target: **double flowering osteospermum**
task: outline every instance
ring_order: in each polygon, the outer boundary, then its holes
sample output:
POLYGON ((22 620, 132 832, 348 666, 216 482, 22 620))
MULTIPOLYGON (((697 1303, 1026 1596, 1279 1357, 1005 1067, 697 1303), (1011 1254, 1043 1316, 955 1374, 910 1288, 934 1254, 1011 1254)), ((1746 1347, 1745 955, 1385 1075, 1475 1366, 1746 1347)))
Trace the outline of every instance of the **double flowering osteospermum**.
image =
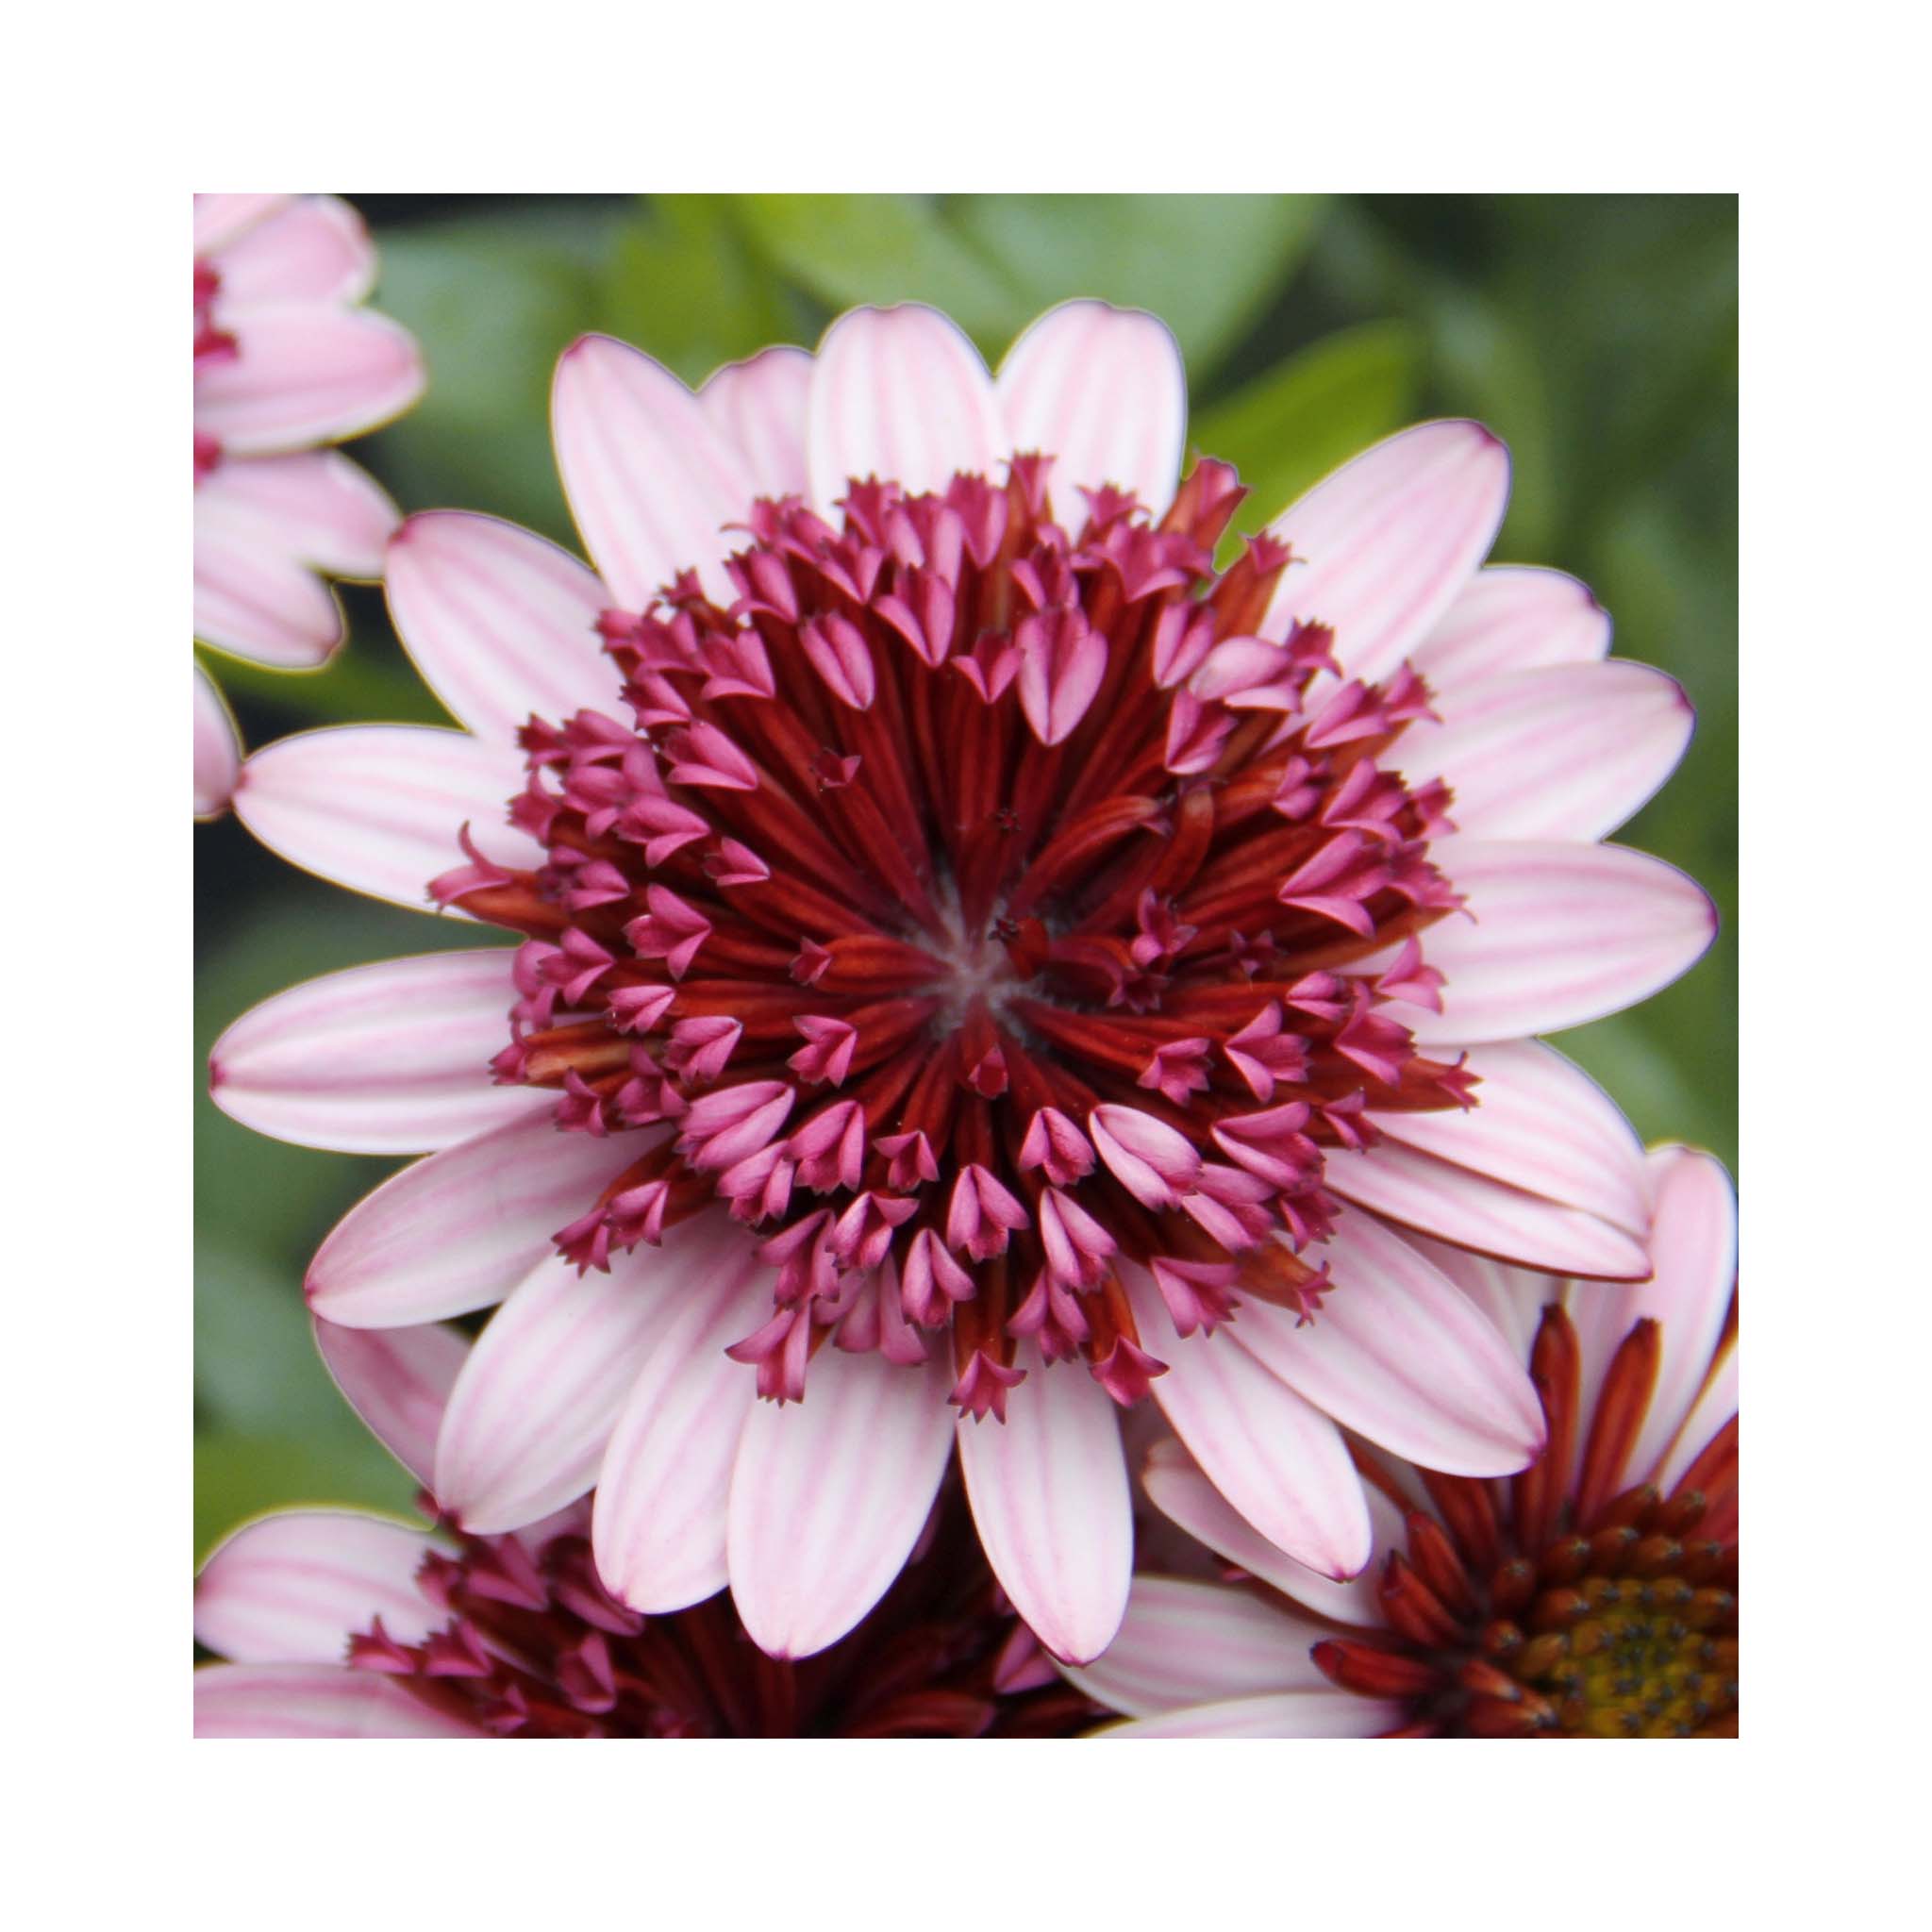
MULTIPOLYGON (((325 446, 365 430, 405 409, 421 392, 425 375, 414 340, 393 323, 358 308, 375 282, 375 253, 356 212, 335 197, 277 194, 196 195, 194 206, 194 632, 209 646, 283 670, 311 669, 325 661, 343 637, 341 606, 315 572, 376 578, 397 514, 389 498, 357 466, 325 446)), ((197 816, 218 812, 228 801, 240 755, 233 725, 212 683, 197 665, 194 677, 194 808, 197 816)))
MULTIPOLYGON (((195 1586, 196 1641, 225 1658, 194 1674, 195 1730, 200 1737, 366 1737, 1065 1736, 1091 1725, 1099 1707, 1061 1679, 993 1585, 957 1495, 946 1497, 897 1582, 849 1638, 802 1663, 773 1661, 752 1644, 723 1597, 665 1617, 644 1618, 615 1600, 595 1575, 589 1540, 591 1507, 582 1501, 515 1535, 475 1536, 444 1523, 428 1533, 365 1513, 313 1508, 270 1514, 241 1528, 210 1557, 195 1586)), ((364 1334, 317 1324, 322 1351, 345 1391, 395 1455, 426 1480, 441 1407, 465 1357, 465 1343, 448 1330, 364 1334)))
POLYGON ((1186 393, 1173 341, 1153 318, 1077 302, 1041 318, 990 377, 963 336, 930 309, 854 312, 810 355, 774 349, 690 392, 642 354, 591 337, 559 364, 554 424, 566 491, 600 574, 521 529, 460 513, 411 518, 391 546, 391 608, 413 658, 468 730, 336 729, 285 741, 249 761, 236 805, 252 830, 299 864, 405 904, 438 903, 524 934, 517 950, 408 958, 298 987, 238 1023, 214 1051, 214 1095, 236 1118, 299 1142, 369 1151, 440 1149, 370 1197, 326 1241, 307 1284, 317 1312, 351 1326, 427 1324, 501 1302, 443 1416, 433 1480, 439 1503, 475 1532, 513 1529, 598 1485, 591 1539, 605 1583, 637 1610, 674 1609, 729 1584, 747 1627, 775 1656, 805 1656, 848 1630, 905 1560, 955 1449, 991 1562, 1023 1614, 1059 1656, 1092 1657, 1116 1630, 1129 1588, 1132 1517, 1116 1411, 1150 1391, 1231 1505, 1296 1558, 1339 1577, 1368 1561, 1371 1514, 1339 1427, 1472 1475, 1519 1469, 1542 1441, 1535 1391, 1505 1341, 1397 1227, 1581 1276, 1645 1275, 1641 1149, 1599 1091, 1529 1035, 1621 1008, 1683 971, 1710 937, 1708 901, 1670 867, 1596 841, 1648 796, 1681 754, 1690 719, 1676 686, 1642 666, 1603 663, 1608 626, 1580 585, 1545 571, 1480 569, 1507 495, 1503 448, 1474 424, 1431 423, 1370 450, 1216 568, 1240 486, 1209 459, 1178 483, 1186 393))
POLYGON ((1481 1481, 1362 1454, 1375 1524, 1375 1559, 1360 1577, 1340 1586, 1319 1578, 1269 1545, 1229 1509, 1176 1441, 1157 1444, 1143 1473, 1149 1496, 1181 1526, 1245 1575, 1237 1583, 1141 1574, 1116 1641, 1100 1662, 1069 1674, 1100 1701, 1135 1719, 1114 1732, 1133 1736, 1735 1736, 1738 1713, 1738 1448, 1734 1200, 1724 1170, 1708 1156, 1671 1147, 1652 1156, 1654 1278, 1635 1288, 1561 1282, 1431 1247, 1441 1267, 1511 1339, 1530 1366, 1545 1416, 1549 1444, 1535 1462, 1508 1481, 1481 1481))

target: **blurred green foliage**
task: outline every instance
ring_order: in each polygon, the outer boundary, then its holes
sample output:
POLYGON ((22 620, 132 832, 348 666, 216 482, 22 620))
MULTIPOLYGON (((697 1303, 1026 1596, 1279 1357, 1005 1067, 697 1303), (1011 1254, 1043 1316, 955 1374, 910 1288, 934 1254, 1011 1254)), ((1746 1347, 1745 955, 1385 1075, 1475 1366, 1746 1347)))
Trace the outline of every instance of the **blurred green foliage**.
MULTIPOLYGON (((1194 445, 1235 461, 1252 486, 1250 528, 1364 444, 1424 414, 1479 415, 1512 446, 1514 491, 1497 558, 1555 564, 1587 579, 1617 622, 1616 650, 1676 675, 1698 707, 1698 735, 1679 775, 1620 837, 1669 858, 1717 897, 1725 927, 1708 958, 1662 996, 1559 1041, 1611 1090, 1647 1138, 1684 1137, 1736 1161, 1736 203, 1731 197, 758 196, 363 201, 383 254, 378 303, 423 341, 432 381, 417 409, 355 449, 408 509, 452 505, 492 510, 574 541, 550 453, 546 403, 554 359, 577 333, 600 328, 644 346, 691 381, 774 340, 812 343, 832 314, 854 302, 922 298, 948 309, 991 358, 1051 302, 1082 292, 1155 309, 1173 326, 1188 358, 1194 445)), ((335 1218, 396 1164, 283 1147, 236 1126, 197 1099, 197 1551, 252 1511, 306 1499, 407 1508, 411 1486, 341 1404, 315 1357, 299 1292, 306 1260, 335 1218)), ((278 863, 229 822, 198 831, 198 1059, 226 1021, 283 985, 354 962, 488 936, 346 896, 278 863)), ((349 589, 353 643, 324 672, 290 679, 216 662, 250 742, 341 719, 441 720, 391 633, 378 593, 349 589)))

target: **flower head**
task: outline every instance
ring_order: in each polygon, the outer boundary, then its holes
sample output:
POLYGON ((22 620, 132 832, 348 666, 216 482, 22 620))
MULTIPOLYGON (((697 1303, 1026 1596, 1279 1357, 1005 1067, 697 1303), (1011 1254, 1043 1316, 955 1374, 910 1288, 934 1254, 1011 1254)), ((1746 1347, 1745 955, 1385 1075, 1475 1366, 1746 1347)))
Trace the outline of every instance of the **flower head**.
POLYGON ((1376 1519, 1376 1558, 1358 1579, 1339 1587, 1285 1557, 1232 1514, 1175 1441, 1156 1444, 1144 1474, 1153 1502, 1230 1565, 1234 1583, 1151 1574, 1139 1576, 1117 1642, 1096 1664, 1069 1674, 1085 1690, 1135 1721, 1116 1728, 1129 1735, 1734 1736, 1738 1710, 1738 1447, 1734 1204, 1724 1170, 1707 1156, 1666 1148, 1652 1158, 1654 1279, 1639 1287, 1564 1282, 1444 1253, 1441 1257, 1464 1292, 1523 1347, 1545 1414, 1549 1443, 1536 1461, 1507 1480, 1475 1480, 1359 1452, 1376 1519))
MULTIPOLYGON (((195 1673, 195 1731, 202 1736, 427 1736, 568 1737, 1070 1735, 1093 1721, 1094 1706, 1063 1682, 993 1585, 956 1492, 942 1499, 912 1559, 877 1606, 846 1640, 803 1663, 774 1662, 756 1648, 723 1596, 667 1616, 645 1618, 614 1599, 597 1577, 590 1548, 590 1505, 580 1502, 517 1534, 476 1537, 441 1523, 426 1533, 377 1516, 321 1508, 275 1513, 242 1527, 209 1557, 196 1584, 196 1640, 228 1660, 195 1673)), ((457 1338, 368 1338, 324 1331, 323 1345, 342 1383, 404 1457, 421 1457, 433 1440, 434 1408, 464 1355, 457 1338)))
MULTIPOLYGON (((375 280, 375 255, 358 215, 333 196, 197 195, 194 211, 194 628, 198 641, 278 669, 310 669, 325 660, 343 637, 340 605, 315 573, 377 578, 397 514, 386 495, 356 466, 324 446, 366 430, 407 408, 422 391, 424 372, 414 341, 392 322, 359 308, 375 280)), ((197 666, 195 676, 195 812, 203 817, 225 807, 240 759, 233 726, 213 686, 197 666)))
POLYGON ((322 1145, 443 1149, 371 1197, 317 1255, 308 1292, 332 1322, 394 1326, 503 1302, 445 1418, 435 1491, 470 1529, 511 1529, 598 1482, 597 1563, 620 1599, 655 1611, 730 1583, 748 1626, 775 1655, 803 1656, 844 1631, 897 1571, 958 1442, 975 1518, 1005 1588, 1059 1655, 1094 1656, 1120 1620, 1132 1541, 1115 1409, 1150 1394, 1256 1524, 1337 1576, 1368 1559, 1369 1509, 1335 1423, 1484 1475, 1521 1467, 1542 1439, 1528 1376, 1393 1223, 1522 1261, 1615 1279, 1646 1274, 1640 1151, 1615 1110, 1569 1063, 1522 1037, 1619 1007, 1674 976, 1708 941, 1708 902, 1669 867, 1596 841, 1661 781, 1690 729, 1681 692, 1652 671, 1599 662, 1607 630, 1580 587, 1545 572, 1476 572, 1504 507, 1504 453, 1476 425, 1430 424, 1369 451, 1216 568, 1240 484, 1210 459, 1178 481, 1185 394, 1173 341, 1152 318, 1076 302, 1041 320, 990 379, 963 337, 929 309, 848 315, 813 357, 776 349, 690 393, 644 356, 594 337, 565 355, 556 384, 556 441, 572 505, 603 576, 511 526, 454 513, 410 519, 391 545, 389 595, 404 641, 471 731, 347 730, 291 741, 250 760, 237 808, 272 845, 347 884, 488 919, 523 936, 513 954, 433 957, 318 981, 245 1018, 215 1049, 215 1097, 244 1122, 322 1145))

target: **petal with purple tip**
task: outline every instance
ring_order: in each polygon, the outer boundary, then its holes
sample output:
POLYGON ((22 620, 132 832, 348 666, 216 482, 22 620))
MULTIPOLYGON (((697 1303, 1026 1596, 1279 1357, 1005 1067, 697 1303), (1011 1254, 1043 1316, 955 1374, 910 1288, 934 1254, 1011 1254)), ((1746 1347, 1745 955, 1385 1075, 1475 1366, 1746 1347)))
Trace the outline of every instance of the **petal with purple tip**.
POLYGON ((698 391, 699 404, 709 421, 738 453, 758 495, 775 498, 791 494, 804 495, 808 489, 807 431, 813 358, 801 348, 782 344, 717 370, 698 391))

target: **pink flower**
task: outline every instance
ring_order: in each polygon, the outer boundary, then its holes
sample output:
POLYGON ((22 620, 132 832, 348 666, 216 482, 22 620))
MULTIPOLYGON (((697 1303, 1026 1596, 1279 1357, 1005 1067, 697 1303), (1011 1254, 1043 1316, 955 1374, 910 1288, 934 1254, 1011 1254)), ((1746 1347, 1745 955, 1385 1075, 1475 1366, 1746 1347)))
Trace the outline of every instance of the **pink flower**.
MULTIPOLYGON (((513 1535, 477 1536, 440 1522, 427 1533, 385 1518, 345 1510, 306 1509, 263 1516, 234 1533, 207 1561, 195 1586, 195 1637, 225 1659, 194 1673, 195 1732, 202 1737, 345 1737, 1067 1736, 1091 1724, 1098 1712, 1085 1695, 1065 1685, 992 1584, 956 1491, 941 1499, 910 1563, 857 1631, 818 1657, 777 1664, 757 1653, 723 1597, 665 1616, 643 1617, 614 1599, 597 1577, 590 1542, 591 1504, 581 1500, 513 1535)), ((344 1391, 399 1459, 427 1479, 440 1411, 468 1351, 449 1329, 365 1334, 318 1324, 318 1341, 344 1391)))
POLYGON ((1574 580, 1536 569, 1479 570, 1507 493, 1501 445, 1471 423, 1426 424, 1373 449, 1293 506, 1224 574, 1211 558, 1241 492, 1226 466, 1202 461, 1177 488, 1186 393, 1173 340, 1153 318, 1074 302, 1041 319, 991 378, 962 335, 928 308, 848 314, 812 356, 775 348, 690 392, 642 354, 591 337, 558 366, 554 425, 567 491, 602 576, 526 531, 462 513, 412 517, 391 545, 389 598, 412 657, 468 729, 339 728, 273 745, 244 767, 236 808, 258 836, 308 869, 408 906, 425 894, 525 935, 515 953, 429 955, 314 981, 245 1016, 214 1050, 213 1094, 240 1121, 299 1142, 370 1152, 435 1150, 353 1211, 315 1257, 307 1291, 332 1323, 396 1328, 499 1305, 442 1421, 435 1491, 472 1531, 510 1531, 598 1485, 592 1541, 611 1591, 651 1614, 730 1587, 748 1629, 775 1657, 806 1656, 848 1631, 899 1569, 956 1450, 994 1573, 1044 1642, 1075 1660, 1104 1650, 1126 1605, 1133 1533, 1117 1409, 1149 1392, 1235 1508, 1302 1559, 1340 1578, 1369 1561, 1372 1517, 1341 1428, 1477 1476, 1520 1469, 1542 1445, 1542 1419, 1524 1366, 1401 1229, 1573 1275, 1646 1276, 1641 1149, 1603 1093, 1531 1035, 1610 1012, 1668 983, 1708 943, 1709 902, 1669 866, 1600 842, 1669 773, 1690 729, 1681 692, 1642 666, 1603 662, 1608 623, 1574 580), (727 1015, 740 1030, 704 1057, 673 1054, 679 1026, 727 1015))
MULTIPOLYGON (((343 636, 341 606, 316 572, 355 578, 378 578, 396 513, 388 497, 356 466, 325 447, 396 416, 421 394, 425 375, 414 341, 391 321, 358 308, 375 281, 375 255, 359 219, 344 202, 326 196, 197 195, 194 211, 194 625, 197 641, 278 669, 311 669, 327 660, 343 636)), ((194 718, 195 814, 210 816, 228 803, 240 756, 233 724, 211 684, 196 667, 194 718)))
POLYGON ((1374 1559, 1358 1578, 1337 1584, 1296 1562, 1235 1514, 1177 1441, 1157 1442, 1143 1470, 1147 1493, 1174 1523, 1224 1559, 1238 1581, 1140 1574, 1116 1641, 1098 1662, 1067 1674, 1100 1702, 1133 1718, 1115 1736, 1735 1735, 1737 1721, 1737 1374, 1734 1197, 1721 1166, 1708 1156, 1668 1147, 1650 1157, 1654 1278, 1639 1287, 1557 1281, 1427 1243, 1438 1264, 1527 1363, 1538 1387, 1550 1446, 1509 1481, 1474 1479, 1357 1449, 1374 1524, 1374 1559))

